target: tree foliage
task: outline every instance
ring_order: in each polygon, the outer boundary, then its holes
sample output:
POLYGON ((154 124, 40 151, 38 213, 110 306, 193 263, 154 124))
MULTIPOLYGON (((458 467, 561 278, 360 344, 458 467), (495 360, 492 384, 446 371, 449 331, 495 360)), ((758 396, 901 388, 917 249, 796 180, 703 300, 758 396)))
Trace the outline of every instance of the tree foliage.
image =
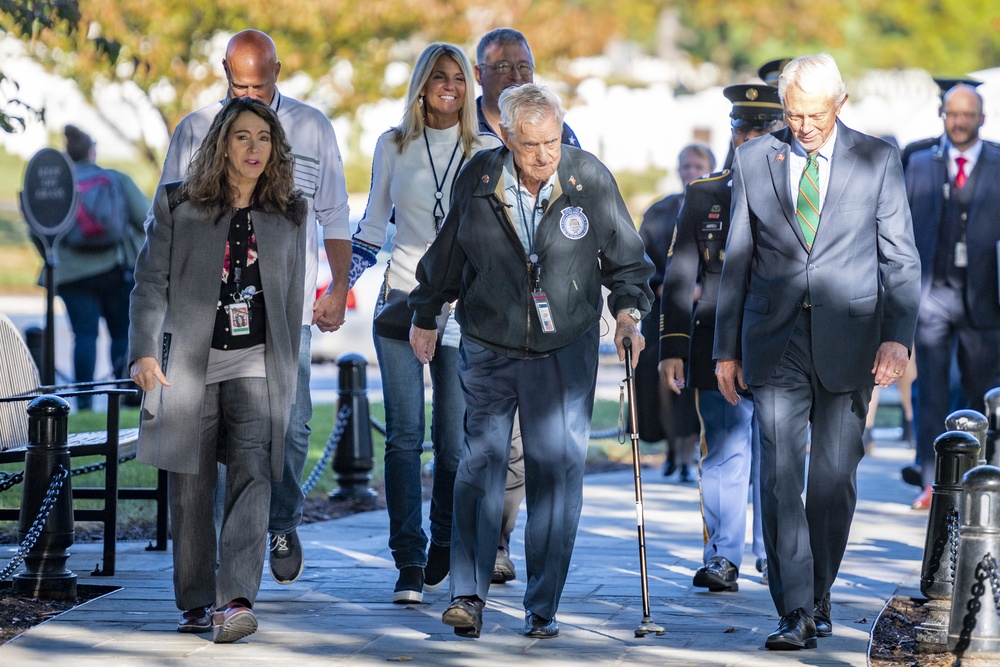
MULTIPOLYGON (((222 91, 223 81, 217 55, 228 36, 247 27, 263 30, 274 38, 282 64, 282 78, 301 72, 309 77, 320 106, 330 115, 350 114, 366 103, 402 93, 406 81, 386 84, 386 67, 395 60, 410 63, 428 42, 449 41, 473 49, 480 34, 499 25, 521 25, 541 62, 551 62, 599 52, 610 39, 623 37, 628 24, 625 14, 598 0, 516 0, 498 9, 469 0, 425 0, 419 4, 394 0, 217 0, 207 3, 202 0, 79 0, 80 29, 68 32, 44 30, 37 33, 32 55, 59 75, 75 80, 85 95, 92 97, 97 87, 128 80, 151 96, 169 131, 194 107, 207 89, 222 91)), ((155 159, 148 147, 138 146, 149 159, 155 159)))
POLYGON ((683 47, 696 59, 713 62, 729 72, 752 70, 768 59, 809 53, 830 52, 847 75, 868 68, 922 68, 936 75, 961 74, 994 66, 1000 61, 1000 4, 993 0, 847 0, 838 3, 803 0, 759 0, 740 2, 724 0, 678 0, 676 4, 680 11, 685 33, 683 47))
MULTIPOLYGON (((19 37, 31 39, 38 35, 42 30, 60 30, 72 33, 80 19, 77 0, 24 0, 17 2, 10 0, 0 0, 0 35, 11 33, 19 37)), ((43 118, 43 110, 32 108, 17 97, 18 83, 6 77, 0 67, 0 88, 3 92, 8 106, 0 110, 0 130, 10 133, 25 128, 25 115, 43 118)))
MULTIPOLYGON (((230 34, 245 28, 261 29, 274 37, 283 66, 282 80, 302 72, 311 82, 310 97, 331 116, 351 115, 368 102, 402 94, 406 77, 386 75, 387 67, 394 62, 410 63, 429 41, 449 41, 463 46, 472 55, 479 36, 503 24, 520 29, 529 38, 541 76, 556 80, 568 59, 601 53, 611 41, 628 41, 652 51, 663 11, 678 12, 682 29, 679 47, 694 60, 715 63, 729 79, 755 71, 758 65, 771 58, 823 51, 832 52, 847 75, 868 67, 921 67, 935 74, 960 74, 1000 63, 1000 4, 993 0, 850 0, 822 3, 803 0, 595 0, 511 0, 500 4, 477 0, 243 0, 0 0, 0 29, 28 40, 31 55, 56 73, 76 81, 86 97, 108 84, 129 82, 149 96, 168 130, 203 100, 207 91, 223 92, 220 52, 230 34)), ((140 140, 139 150, 154 164, 159 160, 140 140)), ((8 120, 3 129, 15 129, 8 120)))

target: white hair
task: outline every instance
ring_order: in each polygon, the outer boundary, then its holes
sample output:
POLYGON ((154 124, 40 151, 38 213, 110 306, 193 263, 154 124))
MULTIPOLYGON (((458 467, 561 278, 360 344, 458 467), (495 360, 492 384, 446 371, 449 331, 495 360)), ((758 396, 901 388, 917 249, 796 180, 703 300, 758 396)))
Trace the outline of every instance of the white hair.
POLYGON ((784 104, 786 90, 792 86, 798 87, 802 92, 809 94, 824 94, 838 106, 847 98, 847 90, 838 67, 833 57, 826 53, 817 55, 801 56, 790 61, 783 70, 779 78, 778 85, 779 97, 784 104))
POLYGON ((520 124, 526 122, 536 122, 551 115, 555 117, 561 126, 566 113, 558 96, 546 87, 531 83, 525 83, 520 86, 507 88, 500 94, 498 102, 501 118, 501 124, 510 136, 514 136, 519 129, 520 124))

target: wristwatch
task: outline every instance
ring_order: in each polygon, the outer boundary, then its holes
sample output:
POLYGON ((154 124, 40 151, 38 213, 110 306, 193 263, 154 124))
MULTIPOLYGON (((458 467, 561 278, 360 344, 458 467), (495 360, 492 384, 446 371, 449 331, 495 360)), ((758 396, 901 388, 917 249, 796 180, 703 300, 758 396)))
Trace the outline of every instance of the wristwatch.
POLYGON ((636 308, 630 308, 625 310, 620 311, 620 313, 624 313, 630 317, 634 322, 638 323, 642 320, 642 315, 640 311, 636 308))

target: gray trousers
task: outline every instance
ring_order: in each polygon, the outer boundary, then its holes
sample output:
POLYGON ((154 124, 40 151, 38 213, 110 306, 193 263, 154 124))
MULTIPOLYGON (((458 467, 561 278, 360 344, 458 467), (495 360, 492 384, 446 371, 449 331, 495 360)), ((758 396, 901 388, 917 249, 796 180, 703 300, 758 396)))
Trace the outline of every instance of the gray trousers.
POLYGON ((184 610, 213 605, 219 608, 236 599, 243 597, 252 607, 260 586, 265 555, 271 483, 270 476, 270 416, 266 378, 241 378, 207 385, 202 413, 198 474, 169 473, 168 482, 173 553, 175 601, 178 609, 184 610), (213 500, 220 458, 226 463, 225 500, 222 524, 218 542, 213 517, 213 500), (219 442, 219 430, 224 421, 227 437, 219 442))
POLYGON ((464 338, 458 367, 466 401, 465 440, 456 477, 451 557, 451 596, 476 596, 486 601, 494 567, 503 508, 511 434, 515 414, 518 410, 523 442, 527 512, 525 539, 527 583, 523 607, 546 619, 555 616, 569 567, 582 507, 582 482, 593 407, 598 355, 598 327, 594 327, 577 341, 542 358, 526 360, 504 357, 464 338))
POLYGON ((815 371, 811 343, 811 315, 804 309, 779 364, 767 383, 751 387, 760 434, 760 476, 763 534, 768 560, 769 589, 778 614, 783 616, 801 608, 811 617, 815 600, 822 598, 832 588, 845 552, 857 499, 856 470, 864 454, 862 435, 873 384, 845 393, 831 393, 820 384, 815 371), (806 464, 807 429, 811 421, 812 429, 808 468, 806 464), (802 493, 807 489, 804 505, 802 493))

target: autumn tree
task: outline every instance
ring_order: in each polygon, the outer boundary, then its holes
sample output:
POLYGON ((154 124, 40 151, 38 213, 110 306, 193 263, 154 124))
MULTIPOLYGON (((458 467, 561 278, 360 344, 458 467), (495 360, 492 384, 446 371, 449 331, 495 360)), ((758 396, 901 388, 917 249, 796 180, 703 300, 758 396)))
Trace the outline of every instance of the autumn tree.
MULTIPOLYGON (((74 80, 89 98, 99 87, 129 81, 150 96, 169 131, 193 108, 206 90, 221 90, 221 72, 217 61, 221 40, 242 29, 257 28, 273 36, 283 65, 282 78, 302 72, 312 81, 312 100, 331 116, 351 114, 367 102, 402 94, 406 81, 386 84, 385 69, 392 62, 411 63, 429 41, 447 41, 463 45, 471 53, 479 36, 498 25, 519 26, 527 35, 543 72, 552 72, 568 58, 599 53, 610 39, 623 39, 628 31, 653 22, 655 14, 645 10, 623 12, 607 2, 592 0, 518 0, 496 7, 471 0, 425 0, 419 4, 392 0, 219 0, 209 3, 198 0, 79 0, 80 28, 67 34, 43 30, 31 54, 57 74, 74 80), (109 56, 117 61, 110 67, 109 56)), ((155 163, 153 151, 140 140, 137 149, 155 163)), ((642 9, 643 2, 628 3, 642 9)))
POLYGON ((681 46, 695 59, 714 63, 729 73, 752 71, 771 58, 821 52, 830 52, 847 75, 866 69, 920 68, 941 75, 961 74, 993 66, 1000 62, 1000 4, 992 0, 848 0, 842 2, 813 2, 805 0, 759 0, 739 2, 728 0, 676 0, 672 5, 678 8, 684 29, 681 46))
MULTIPOLYGON (((71 32, 74 30, 80 18, 77 0, 0 0, 0 36, 11 33, 25 39, 33 39, 43 30, 71 32)), ((18 83, 6 77, 0 66, 0 88, 7 103, 7 108, 0 108, 0 130, 10 133, 25 128, 25 115, 42 118, 45 110, 31 108, 17 97, 18 83)))

